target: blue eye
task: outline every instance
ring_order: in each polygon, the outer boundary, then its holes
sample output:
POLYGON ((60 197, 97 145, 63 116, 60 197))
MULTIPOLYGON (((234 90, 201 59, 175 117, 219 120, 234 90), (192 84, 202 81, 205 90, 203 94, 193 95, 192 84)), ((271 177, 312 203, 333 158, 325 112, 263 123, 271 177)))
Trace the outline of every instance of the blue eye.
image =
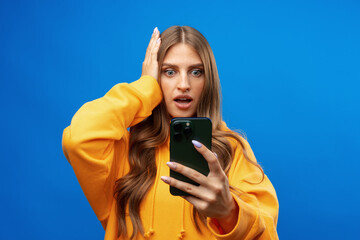
POLYGON ((175 71, 173 70, 164 70, 164 73, 168 76, 173 76, 175 73, 175 71))
POLYGON ((196 77, 202 76, 200 75, 204 72, 203 71, 199 69, 196 69, 192 71, 192 75, 194 75, 196 77))

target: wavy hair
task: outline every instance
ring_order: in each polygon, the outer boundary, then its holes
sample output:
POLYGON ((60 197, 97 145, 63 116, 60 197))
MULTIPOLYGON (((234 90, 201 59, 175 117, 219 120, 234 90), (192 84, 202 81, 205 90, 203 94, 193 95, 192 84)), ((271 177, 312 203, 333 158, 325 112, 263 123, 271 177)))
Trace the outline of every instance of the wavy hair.
MULTIPOLYGON (((155 149, 159 146, 165 143, 169 135, 169 129, 170 117, 166 109, 165 102, 163 101, 153 110, 153 114, 138 124, 130 128, 129 153, 128 153, 130 169, 128 173, 116 181, 114 194, 117 204, 118 232, 118 236, 128 237, 126 222, 126 208, 128 208, 129 215, 133 226, 133 231, 130 237, 131 240, 139 233, 144 234, 142 223, 140 216, 140 205, 142 200, 149 191, 155 180, 156 174, 155 149)), ((214 56, 210 46, 206 39, 200 32, 193 28, 188 26, 172 26, 161 33, 161 45, 158 53, 159 77, 161 73, 161 67, 166 54, 169 49, 176 44, 181 43, 188 44, 196 50, 202 61, 204 68, 205 83, 197 109, 197 117, 209 117, 212 121, 212 151, 216 152, 223 169, 227 175, 230 168, 235 149, 231 143, 238 142, 234 146, 240 146, 247 161, 258 167, 262 173, 264 180, 264 173, 261 167, 249 158, 242 139, 239 134, 224 128, 221 111, 221 94, 220 83, 216 64, 214 56)), ((193 207, 193 217, 197 230, 201 232, 198 219, 205 224, 205 216, 203 216, 193 207)), ((230 186, 230 190, 241 194, 241 190, 230 186)))

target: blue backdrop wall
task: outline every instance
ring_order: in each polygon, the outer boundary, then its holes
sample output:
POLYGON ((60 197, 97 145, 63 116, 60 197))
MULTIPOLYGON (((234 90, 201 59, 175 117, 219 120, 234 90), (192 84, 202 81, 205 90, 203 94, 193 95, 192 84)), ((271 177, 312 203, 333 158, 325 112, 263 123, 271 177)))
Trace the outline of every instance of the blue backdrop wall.
POLYGON ((0 239, 103 239, 104 232, 84 195, 70 166, 63 155, 61 145, 62 132, 78 108, 86 102, 102 96, 116 83, 134 81, 141 76, 141 66, 153 28, 157 26, 161 31, 173 25, 189 25, 198 29, 206 36, 212 47, 216 58, 223 90, 223 104, 224 118, 230 127, 245 132, 258 160, 276 188, 280 203, 278 232, 281 239, 356 239, 360 210, 359 206, 360 118, 360 70, 360 3, 354 0, 270 1, 261 0, 224 2, 212 1, 106 1, 94 1, 17 1, 13 0, 0 3, 0 72, 1 146, 0 157, 2 165, 0 207, 1 212, 0 239))

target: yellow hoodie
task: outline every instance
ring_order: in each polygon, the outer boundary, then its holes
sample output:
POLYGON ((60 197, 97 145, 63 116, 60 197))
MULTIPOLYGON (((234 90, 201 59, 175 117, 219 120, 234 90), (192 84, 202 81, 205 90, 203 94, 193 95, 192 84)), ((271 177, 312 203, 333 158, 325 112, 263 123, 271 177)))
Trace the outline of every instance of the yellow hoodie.
MULTIPOLYGON (((161 90, 156 80, 150 76, 144 76, 131 84, 123 83, 117 84, 103 97, 87 103, 82 106, 74 116, 69 127, 64 130, 63 137, 63 150, 67 159, 72 166, 79 182, 91 206, 105 230, 105 240, 117 239, 117 229, 116 202, 113 195, 115 181, 125 175, 129 170, 128 160, 129 138, 128 128, 138 123, 151 115, 152 111, 162 100, 161 90)), ((242 196, 232 195, 239 207, 239 215, 236 226, 230 233, 222 234, 215 224, 208 218, 208 228, 201 223, 202 235, 197 231, 193 223, 191 208, 191 204, 180 197, 175 197, 169 194, 169 186, 160 181, 160 176, 169 176, 169 168, 165 165, 169 160, 169 141, 157 148, 156 155, 157 173, 155 182, 141 204, 140 214, 145 231, 144 235, 138 234, 136 239, 172 240, 177 239, 221 239, 225 240, 244 239, 278 239, 276 229, 278 213, 278 202, 274 188, 266 176, 263 182, 259 184, 252 184, 247 182, 258 182, 262 175, 258 168, 247 162, 240 150, 236 150, 231 168, 228 175, 229 183, 245 192, 242 196)), ((250 159, 257 161, 248 143, 244 140, 250 159)), ((132 232, 132 223, 127 215, 127 228, 130 236, 132 232)))

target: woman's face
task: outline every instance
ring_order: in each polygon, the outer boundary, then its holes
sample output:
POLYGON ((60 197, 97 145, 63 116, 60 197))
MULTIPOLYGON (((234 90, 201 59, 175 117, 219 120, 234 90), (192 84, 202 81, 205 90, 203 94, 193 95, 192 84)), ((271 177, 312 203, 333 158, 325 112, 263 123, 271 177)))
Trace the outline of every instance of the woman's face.
POLYGON ((160 82, 167 110, 171 117, 195 117, 197 108, 204 85, 205 81, 203 64, 200 57, 194 48, 184 43, 179 43, 174 45, 169 49, 164 58, 163 64, 161 69, 160 82))

